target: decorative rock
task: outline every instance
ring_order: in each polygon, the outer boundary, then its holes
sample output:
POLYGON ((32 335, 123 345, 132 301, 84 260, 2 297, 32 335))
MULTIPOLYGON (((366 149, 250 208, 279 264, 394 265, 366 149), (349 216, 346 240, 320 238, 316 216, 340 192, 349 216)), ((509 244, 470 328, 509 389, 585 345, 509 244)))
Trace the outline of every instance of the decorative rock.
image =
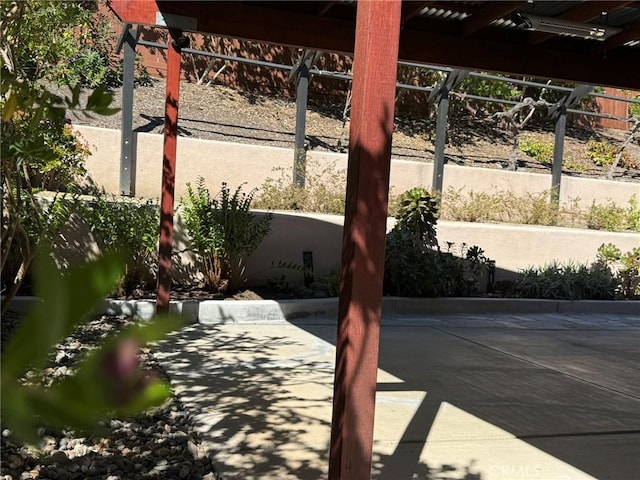
POLYGON ((56 354, 55 363, 59 364, 63 364, 68 361, 69 361, 69 357, 67 355, 65 351, 60 351, 56 354))
POLYGON ((171 453, 170 449, 165 447, 160 447, 162 448, 158 448, 154 453, 159 457, 166 457, 170 455, 171 453))
MULTIPOLYGON (((106 431, 104 438, 83 438, 71 430, 54 434, 42 428, 37 431, 41 439, 38 450, 17 446, 11 441, 12 433, 9 429, 2 430, 3 440, 1 454, 3 462, 0 480, 36 479, 41 480, 93 480, 192 479, 217 480, 203 447, 199 443, 191 422, 189 413, 176 399, 150 413, 138 416, 133 422, 120 419, 105 420, 101 423, 106 431)), ((79 354, 88 350, 106 334, 132 324, 130 320, 113 317, 104 317, 89 322, 81 327, 81 333, 61 343, 57 350, 53 367, 33 374, 34 379, 41 375, 46 385, 63 375, 70 375, 74 371, 69 366, 79 354)), ((158 366, 148 350, 142 357, 142 365, 158 366)))
POLYGON ((63 463, 68 461, 68 457, 66 453, 63 451, 58 450, 53 450, 48 458, 49 461, 53 463, 63 463))
POLYGON ((178 476, 182 479, 186 478, 188 477, 190 473, 190 469, 189 466, 183 466, 180 470, 178 476))

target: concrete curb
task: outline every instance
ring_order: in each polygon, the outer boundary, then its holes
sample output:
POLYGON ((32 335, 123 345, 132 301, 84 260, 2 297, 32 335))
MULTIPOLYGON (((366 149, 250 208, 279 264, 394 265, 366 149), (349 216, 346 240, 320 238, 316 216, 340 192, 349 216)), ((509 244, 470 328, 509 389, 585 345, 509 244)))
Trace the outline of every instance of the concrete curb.
MULTIPOLYGON (((383 314, 389 315, 468 314, 522 314, 577 313, 640 315, 640 301, 634 300, 603 301, 591 300, 576 301, 531 299, 465 298, 424 298, 384 297, 383 302, 383 314)), ((293 319, 298 319, 312 316, 337 317, 338 307, 338 299, 334 298, 291 300, 195 300, 171 301, 170 311, 183 314, 190 323, 217 324, 277 323, 293 319)), ((155 312, 155 300, 121 300, 105 299, 95 314, 126 315, 145 320, 151 318, 155 312)), ((35 297, 16 297, 11 301, 10 309, 18 313, 27 313, 39 299, 35 297)))

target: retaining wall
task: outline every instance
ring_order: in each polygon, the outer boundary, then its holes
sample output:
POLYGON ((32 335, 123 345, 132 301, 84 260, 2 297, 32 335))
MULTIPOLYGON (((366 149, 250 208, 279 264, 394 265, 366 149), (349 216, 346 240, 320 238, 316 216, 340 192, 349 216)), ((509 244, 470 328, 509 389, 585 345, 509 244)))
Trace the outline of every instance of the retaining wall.
MULTIPOLYGON (((281 174, 273 169, 281 168, 288 172, 292 170, 293 158, 293 149, 249 145, 178 137, 177 151, 176 199, 186 194, 186 182, 195 183, 201 175, 212 192, 219 191, 221 182, 226 181, 232 189, 245 182, 247 189, 258 187, 268 178, 277 178, 281 174)), ((477 191, 511 190, 517 195, 542 192, 551 187, 551 175, 445 165, 443 189, 453 188, 477 191)), ((120 132, 116 130, 82 126, 75 126, 89 144, 93 153, 85 164, 92 177, 110 192, 119 194, 120 156, 120 132)), ((563 203, 577 197, 581 206, 589 206, 594 201, 601 203, 609 200, 624 206, 634 193, 640 198, 640 183, 587 179, 563 175, 560 196, 563 203)), ((137 145, 137 161, 135 191, 137 197, 157 198, 160 192, 162 165, 162 134, 137 133, 136 137, 137 145)), ((397 194, 416 186, 431 186, 433 164, 392 159, 390 184, 393 192, 397 194)), ((337 169, 346 169, 347 155, 313 151, 308 154, 310 165, 325 165, 333 162, 337 169)))
MULTIPOLYGON (((597 249, 604 243, 613 243, 624 251, 640 246, 640 234, 596 231, 592 230, 522 225, 492 224, 440 221, 437 225, 437 235, 441 248, 446 248, 446 242, 453 242, 452 252, 457 253, 464 242, 468 246, 477 245, 484 249, 486 256, 496 261, 496 280, 512 277, 519 270, 532 266, 541 266, 555 261, 564 262, 590 263, 596 260, 597 249)), ((313 251, 314 272, 318 278, 340 269, 343 217, 335 215, 301 214, 276 212, 272 221, 272 232, 263 242, 248 263, 248 273, 257 283, 284 274, 291 281, 301 284, 304 280, 301 272, 283 270, 279 271, 271 268, 272 263, 280 261, 302 264, 303 251, 313 251)), ((394 219, 388 219, 388 231, 394 226, 394 219)))

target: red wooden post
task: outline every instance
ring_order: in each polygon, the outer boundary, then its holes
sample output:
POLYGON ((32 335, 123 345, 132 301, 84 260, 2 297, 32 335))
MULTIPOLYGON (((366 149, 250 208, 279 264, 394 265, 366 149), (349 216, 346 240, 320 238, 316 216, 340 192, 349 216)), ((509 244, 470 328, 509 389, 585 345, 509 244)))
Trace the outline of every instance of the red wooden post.
POLYGON ((380 1, 372 0, 358 0, 357 7, 356 38, 355 44, 353 90, 345 221, 343 237, 342 278, 339 304, 337 345, 329 471, 329 480, 362 480, 370 478, 372 462, 373 430, 377 373, 386 231, 386 222, 392 134, 393 129, 401 5, 401 0, 380 1))
POLYGON ((160 214, 160 231, 158 261, 157 294, 157 314, 169 312, 170 296, 173 234, 174 202, 178 120, 178 107, 180 78, 181 48, 178 43, 181 35, 181 31, 170 31, 168 42, 164 135, 162 183, 160 214))

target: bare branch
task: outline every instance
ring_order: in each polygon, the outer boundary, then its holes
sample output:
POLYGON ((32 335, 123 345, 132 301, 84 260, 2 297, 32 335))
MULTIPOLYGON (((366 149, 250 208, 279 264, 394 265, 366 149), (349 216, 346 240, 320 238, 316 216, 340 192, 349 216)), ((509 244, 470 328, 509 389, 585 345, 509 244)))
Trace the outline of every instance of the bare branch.
POLYGON ((635 116, 628 119, 628 121, 634 121, 634 124, 631 130, 629 135, 621 147, 616 156, 615 160, 611 166, 606 179, 612 180, 614 172, 623 156, 625 148, 626 148, 635 136, 635 135, 640 129, 640 117, 635 116))

